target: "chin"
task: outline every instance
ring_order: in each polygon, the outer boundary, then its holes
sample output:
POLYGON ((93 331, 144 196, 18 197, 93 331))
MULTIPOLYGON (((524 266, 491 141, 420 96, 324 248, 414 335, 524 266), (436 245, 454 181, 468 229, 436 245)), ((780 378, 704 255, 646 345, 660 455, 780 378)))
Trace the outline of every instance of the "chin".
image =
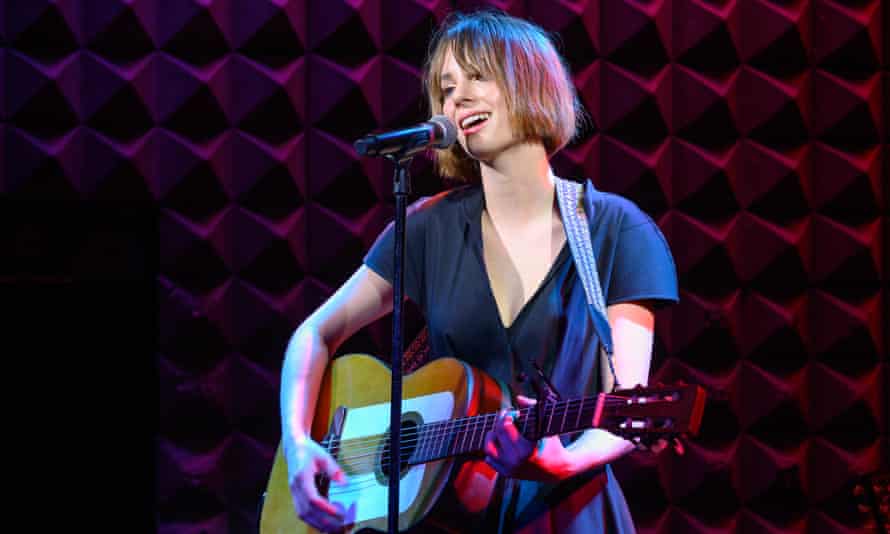
POLYGON ((490 155, 486 153, 472 152, 468 152, 468 154, 472 159, 477 161, 483 164, 490 162, 492 159, 490 155))
POLYGON ((484 146, 482 143, 474 143, 473 146, 467 145, 463 147, 465 151, 468 155, 474 159, 481 161, 487 161, 493 153, 493 150, 489 147, 484 146))

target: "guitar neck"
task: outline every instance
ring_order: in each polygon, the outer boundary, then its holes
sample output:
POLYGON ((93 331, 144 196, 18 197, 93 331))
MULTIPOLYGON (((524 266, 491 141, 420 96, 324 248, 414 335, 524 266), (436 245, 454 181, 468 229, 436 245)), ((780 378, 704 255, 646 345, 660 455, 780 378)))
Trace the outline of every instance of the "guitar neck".
MULTIPOLYGON (((408 464, 420 464, 453 456, 481 452, 484 444, 485 434, 493 429, 497 419, 496 412, 475 416, 419 425, 414 433, 404 436, 404 440, 411 440, 415 448, 408 460, 408 464)), ((538 416, 539 409, 535 407, 519 409, 514 419, 514 424, 524 436, 533 441, 543 437, 574 432, 591 428, 599 406, 597 397, 587 397, 545 404, 540 410, 542 416, 539 433, 538 416)))
MULTIPOLYGON (((589 397, 572 399, 516 410, 513 423, 525 437, 532 441, 544 437, 575 432, 593 428, 600 428, 639 443, 647 443, 659 438, 697 432, 701 422, 705 396, 701 386, 682 385, 674 387, 636 388, 589 397)), ((429 423, 402 425, 399 465, 416 465, 460 455, 481 453, 487 432, 492 431, 497 421, 497 412, 429 423)), ((389 442, 389 432, 342 442, 337 438, 321 442, 333 454, 337 455, 341 445, 354 441, 351 447, 361 453, 356 457, 344 457, 352 462, 356 470, 373 469, 373 455, 366 452, 389 442)), ((388 447, 383 446, 381 460, 384 465, 389 463, 388 447)))

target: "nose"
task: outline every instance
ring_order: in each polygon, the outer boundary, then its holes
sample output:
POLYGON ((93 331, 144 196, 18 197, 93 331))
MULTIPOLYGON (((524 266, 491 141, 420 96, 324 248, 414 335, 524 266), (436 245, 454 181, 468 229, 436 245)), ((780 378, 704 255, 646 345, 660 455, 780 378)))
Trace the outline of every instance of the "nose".
POLYGON ((455 106, 459 106, 461 104, 471 100, 472 98, 468 89, 468 84, 462 81, 458 81, 455 85, 452 91, 452 98, 455 106))

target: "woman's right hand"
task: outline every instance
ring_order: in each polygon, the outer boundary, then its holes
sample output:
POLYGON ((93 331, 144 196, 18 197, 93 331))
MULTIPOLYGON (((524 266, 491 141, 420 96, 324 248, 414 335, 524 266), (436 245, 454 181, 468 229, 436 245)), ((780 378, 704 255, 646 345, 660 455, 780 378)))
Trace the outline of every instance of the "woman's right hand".
POLYGON ((324 475, 338 482, 346 482, 345 473, 333 457, 316 442, 307 437, 294 440, 285 452, 288 468, 288 483, 297 514, 304 521, 313 527, 324 532, 339 532, 345 527, 343 514, 325 497, 320 494, 316 482, 316 475, 324 475))

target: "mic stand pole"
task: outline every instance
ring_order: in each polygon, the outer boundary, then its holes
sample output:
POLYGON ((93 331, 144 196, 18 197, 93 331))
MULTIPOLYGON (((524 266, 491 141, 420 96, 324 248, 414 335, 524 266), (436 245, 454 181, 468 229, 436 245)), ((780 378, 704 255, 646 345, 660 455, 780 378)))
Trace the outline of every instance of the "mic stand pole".
POLYGON ((407 206, 407 198, 410 193, 409 167, 412 157, 399 154, 385 156, 395 164, 394 179, 394 191, 396 211, 394 229, 393 317, 392 322, 391 383, 391 392, 388 502, 388 534, 397 534, 399 530, 399 496, 401 445, 402 370, 403 344, 402 340, 404 301, 403 294, 405 239, 405 226, 407 206))

